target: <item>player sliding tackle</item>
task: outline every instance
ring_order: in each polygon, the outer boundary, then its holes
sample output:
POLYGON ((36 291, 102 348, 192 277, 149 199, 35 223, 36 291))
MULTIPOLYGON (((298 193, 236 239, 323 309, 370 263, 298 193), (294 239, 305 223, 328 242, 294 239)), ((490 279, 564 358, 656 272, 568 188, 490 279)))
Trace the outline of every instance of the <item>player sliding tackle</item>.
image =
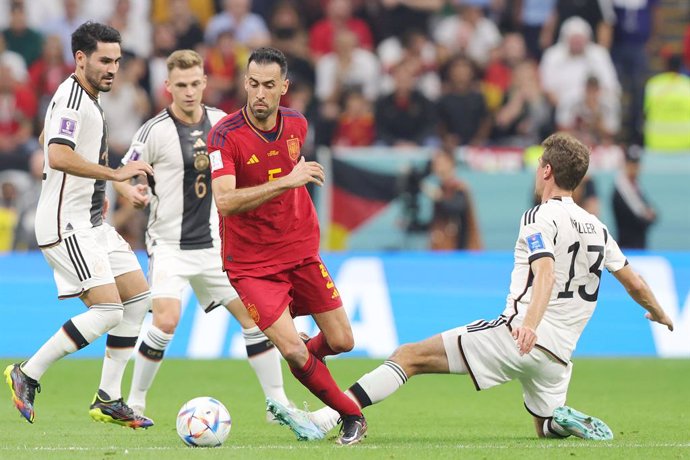
MULTIPOLYGON (((673 330, 673 325, 644 280, 632 269, 604 224, 574 203, 572 193, 589 167, 589 150, 570 135, 554 134, 544 141, 544 152, 538 163, 535 188, 543 202, 523 214, 515 250, 515 261, 506 309, 493 321, 479 321, 449 330, 417 343, 403 345, 383 364, 357 381, 346 393, 361 408, 383 401, 414 375, 435 373, 452 374, 469 374, 477 390, 482 390, 513 380, 521 381, 525 407, 532 415, 538 437, 560 438, 572 435, 591 440, 612 440, 613 433, 604 422, 564 405, 572 370, 571 355, 581 334, 596 306, 602 268, 609 270, 624 287, 632 298, 648 311, 646 317, 673 330)), ((285 407, 269 400, 269 409, 302 439, 317 428, 324 434, 336 424, 339 415, 327 407, 311 413, 285 407)))

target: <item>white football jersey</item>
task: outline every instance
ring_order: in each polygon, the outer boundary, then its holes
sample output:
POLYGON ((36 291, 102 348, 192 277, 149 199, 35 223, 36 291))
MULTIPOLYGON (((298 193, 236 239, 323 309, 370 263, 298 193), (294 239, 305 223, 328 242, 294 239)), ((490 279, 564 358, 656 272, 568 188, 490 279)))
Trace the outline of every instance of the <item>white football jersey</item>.
POLYGON ((211 175, 206 144, 208 132, 226 113, 216 108, 204 107, 204 115, 198 124, 188 124, 177 119, 167 108, 145 123, 137 132, 131 145, 121 163, 125 164, 131 160, 142 160, 152 165, 155 175, 149 182, 151 197, 150 212, 145 241, 150 252, 154 245, 173 245, 183 249, 198 249, 214 247, 219 241, 219 220, 211 189, 211 175))
POLYGON ((36 213, 35 228, 38 246, 45 247, 60 243, 65 232, 102 225, 102 212, 105 196, 105 181, 79 177, 50 168, 48 158, 48 149, 50 144, 57 143, 67 145, 89 162, 106 165, 108 157, 107 142, 107 130, 104 116, 97 97, 93 97, 78 81, 75 75, 71 75, 57 89, 47 109, 44 127, 44 152, 46 157, 42 187, 36 213))
POLYGON ((515 263, 511 278, 510 292, 503 315, 512 328, 522 324, 532 293, 533 274, 529 263, 541 257, 552 257, 554 261, 554 284, 549 303, 537 331, 537 347, 549 353, 564 363, 568 362, 583 330, 595 310, 600 284, 601 272, 604 267, 612 273, 627 265, 627 260, 604 224, 596 217, 582 209, 569 197, 556 197, 529 210, 522 217, 519 236, 515 248, 515 263))

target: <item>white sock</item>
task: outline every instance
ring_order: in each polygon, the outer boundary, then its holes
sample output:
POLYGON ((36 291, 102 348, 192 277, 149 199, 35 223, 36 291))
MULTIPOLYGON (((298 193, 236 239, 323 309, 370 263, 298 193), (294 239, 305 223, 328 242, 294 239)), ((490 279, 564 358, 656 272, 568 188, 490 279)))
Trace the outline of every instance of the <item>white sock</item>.
POLYGON ((546 438, 562 438, 570 436, 570 433, 567 431, 551 418, 549 418, 544 421, 543 428, 543 432, 546 438))
POLYGON ((131 387, 127 403, 130 407, 135 406, 145 408, 146 404, 146 396, 160 367, 166 349, 175 334, 167 334, 152 324, 142 342, 136 355, 131 387))
POLYGON ((123 302, 124 310, 122 319, 119 324, 109 331, 106 342, 106 347, 99 389, 105 392, 113 400, 121 398, 121 382, 128 361, 136 344, 143 320, 149 308, 150 292, 146 291, 135 296, 123 302))
POLYGON ((48 368, 52 364, 68 354, 72 353, 84 347, 111 329, 121 320, 123 313, 123 305, 114 304, 95 304, 85 312, 70 319, 27 361, 21 367, 23 372, 28 376, 38 381, 48 368))
POLYGON ((286 406, 290 403, 284 391, 282 370, 280 360, 280 354, 277 348, 273 345, 259 328, 256 326, 249 329, 243 329, 242 331, 245 341, 249 363, 255 372, 266 397, 269 397, 286 406))
MULTIPOLYGON (((340 418, 340 414, 336 411, 328 406, 324 406, 324 407, 316 411, 309 413, 309 417, 320 430, 324 433, 326 433, 338 425, 338 422, 340 418)), ((348 392, 345 393, 356 402, 355 398, 348 392)))
POLYGON ((408 379, 407 375, 400 365, 391 360, 387 360, 377 368, 361 377, 356 383, 349 388, 349 392, 353 395, 355 400, 361 408, 377 403, 385 399, 399 389, 408 379))

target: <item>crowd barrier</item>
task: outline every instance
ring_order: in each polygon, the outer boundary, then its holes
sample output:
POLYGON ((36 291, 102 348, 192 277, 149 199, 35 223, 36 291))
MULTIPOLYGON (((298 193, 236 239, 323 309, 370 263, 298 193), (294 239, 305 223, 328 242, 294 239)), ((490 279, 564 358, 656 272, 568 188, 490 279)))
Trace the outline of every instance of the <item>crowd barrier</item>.
MULTIPOLYGON (((338 287, 352 323, 357 347, 346 356, 387 357, 399 344, 415 341, 480 318, 490 319, 499 315, 504 308, 513 262, 510 252, 450 253, 408 252, 372 253, 330 253, 323 257, 338 287)), ((630 263, 643 275, 675 322, 676 330, 672 334, 644 319, 644 310, 631 300, 613 277, 604 272, 598 306, 578 345, 576 356, 639 356, 690 357, 690 252, 629 253, 630 263)), ((83 311, 84 307, 78 299, 58 301, 51 270, 39 252, 0 256, 0 353, 2 357, 28 357, 70 317, 83 311)), ((165 355, 170 357, 211 358, 245 356, 244 343, 238 323, 222 308, 207 314, 203 313, 192 293, 187 290, 184 297, 184 309, 176 336, 165 355)), ((104 338, 75 354, 80 357, 100 357, 104 349, 104 338)), ((313 334, 316 328, 311 320, 298 318, 297 329, 313 334)), ((142 265, 146 266, 146 255, 139 254, 142 265)))

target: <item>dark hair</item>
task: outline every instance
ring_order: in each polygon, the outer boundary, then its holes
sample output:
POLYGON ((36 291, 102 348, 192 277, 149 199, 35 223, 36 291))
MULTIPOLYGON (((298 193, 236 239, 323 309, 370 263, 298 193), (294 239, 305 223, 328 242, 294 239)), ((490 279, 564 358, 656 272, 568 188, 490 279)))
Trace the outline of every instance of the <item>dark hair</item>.
POLYGON ((250 56, 248 61, 248 65, 255 61, 258 64, 268 64, 275 63, 279 65, 282 77, 286 79, 287 73, 287 60, 284 54, 280 50, 269 47, 262 47, 253 51, 250 56))
POLYGON ((555 183, 563 189, 572 191, 580 184, 588 169, 590 152, 588 148, 574 137, 565 133, 557 133, 548 137, 542 144, 544 151, 540 160, 542 167, 549 163, 552 167, 555 183))
POLYGON ((119 32, 110 26, 95 22, 87 21, 81 25, 71 34, 71 39, 72 52, 75 56, 77 51, 81 51, 88 56, 92 54, 97 48, 98 42, 107 43, 121 43, 121 37, 119 32))

